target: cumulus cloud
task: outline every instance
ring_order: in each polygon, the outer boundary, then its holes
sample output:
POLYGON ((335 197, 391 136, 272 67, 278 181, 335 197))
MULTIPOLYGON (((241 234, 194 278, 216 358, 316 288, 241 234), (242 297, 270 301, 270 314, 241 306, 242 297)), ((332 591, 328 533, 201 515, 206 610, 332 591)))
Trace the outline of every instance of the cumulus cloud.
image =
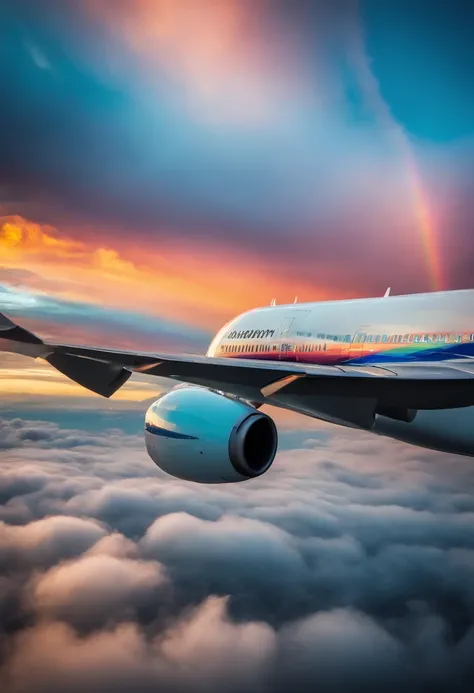
POLYGON ((98 539, 105 535, 106 530, 93 520, 62 516, 52 516, 21 526, 11 526, 2 522, 0 526, 0 557, 3 563, 14 561, 39 566, 53 564, 61 559, 79 555, 94 544, 98 539))
POLYGON ((176 480, 159 471, 147 457, 140 439, 112 429, 98 433, 67 429, 56 424, 5 418, 0 429, 3 471, 0 481, 0 569, 0 673, 6 692, 103 691, 201 691, 224 686, 230 691, 325 691, 434 690, 469 691, 474 669, 471 656, 474 643, 474 467, 469 459, 420 450, 391 441, 340 429, 290 430, 282 433, 282 450, 269 473, 249 483, 219 487, 199 486, 176 480))
POLYGON ((165 581, 164 571, 157 562, 146 562, 108 555, 94 554, 80 558, 76 561, 54 567, 39 579, 35 588, 35 599, 38 611, 80 626, 102 625, 111 619, 124 619, 138 608, 150 602, 153 591, 160 587, 165 581))

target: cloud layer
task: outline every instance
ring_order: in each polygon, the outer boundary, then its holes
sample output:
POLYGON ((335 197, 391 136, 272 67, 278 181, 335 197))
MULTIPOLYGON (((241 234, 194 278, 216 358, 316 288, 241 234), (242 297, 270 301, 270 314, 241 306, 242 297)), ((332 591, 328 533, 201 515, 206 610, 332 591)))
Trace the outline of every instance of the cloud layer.
POLYGON ((282 433, 283 448, 270 472, 253 482, 218 488, 182 483, 160 472, 146 456, 141 438, 110 429, 99 433, 65 429, 51 422, 4 419, 0 430, 3 474, 0 478, 0 567, 1 675, 6 691, 154 691, 191 691, 225 686, 231 691, 324 691, 434 690, 468 691, 474 670, 471 655, 474 644, 474 470, 470 460, 416 449, 367 435, 319 426, 305 432, 300 425, 282 433))

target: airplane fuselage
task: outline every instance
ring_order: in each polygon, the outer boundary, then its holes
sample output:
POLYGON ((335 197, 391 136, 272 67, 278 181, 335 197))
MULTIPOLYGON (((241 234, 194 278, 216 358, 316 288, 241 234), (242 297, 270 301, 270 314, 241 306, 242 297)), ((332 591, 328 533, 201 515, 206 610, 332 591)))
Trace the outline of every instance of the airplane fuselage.
POLYGON ((466 291, 422 294, 378 298, 271 306, 252 310, 237 317, 221 329, 209 347, 208 356, 269 360, 295 361, 305 363, 336 365, 344 363, 359 364, 413 361, 436 361, 474 357, 474 291, 466 291))
MULTIPOLYGON (((349 300, 269 306, 252 310, 237 317, 225 325, 212 341, 207 354, 213 357, 340 366, 372 366, 390 369, 390 364, 416 363, 427 368, 446 361, 456 362, 459 369, 474 359, 474 290, 458 291, 349 300)), ((407 420, 378 413, 371 431, 425 447, 474 456, 474 405, 474 387, 467 383, 459 400, 457 394, 451 399, 432 393, 407 420)), ((338 417, 321 414, 317 397, 294 400, 283 395, 272 399, 276 405, 339 424, 338 417)))

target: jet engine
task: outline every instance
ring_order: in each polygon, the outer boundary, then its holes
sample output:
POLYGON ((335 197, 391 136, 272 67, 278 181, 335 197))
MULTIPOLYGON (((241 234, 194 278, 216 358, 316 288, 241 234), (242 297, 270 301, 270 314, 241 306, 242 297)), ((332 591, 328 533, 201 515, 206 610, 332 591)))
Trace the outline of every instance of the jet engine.
POLYGON ((145 438, 148 454, 158 467, 170 474, 181 479, 204 483, 222 483, 242 481, 260 476, 271 467, 276 453, 278 441, 276 426, 271 418, 243 401, 230 398, 215 391, 197 386, 183 385, 161 395, 147 411, 145 422, 145 438))

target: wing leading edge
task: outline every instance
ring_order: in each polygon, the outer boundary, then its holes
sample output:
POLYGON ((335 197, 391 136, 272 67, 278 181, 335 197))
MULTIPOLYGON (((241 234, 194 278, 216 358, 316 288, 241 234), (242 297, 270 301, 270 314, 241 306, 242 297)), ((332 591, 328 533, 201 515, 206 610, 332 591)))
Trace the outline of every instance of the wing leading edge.
POLYGON ((316 416, 346 423, 368 427, 376 411, 423 409, 439 409, 474 405, 474 361, 467 360, 445 361, 439 364, 414 362, 400 364, 360 366, 354 365, 324 366, 285 362, 278 363, 240 359, 230 359, 197 355, 136 352, 72 345, 47 343, 0 314, 0 350, 44 359, 68 377, 88 389, 105 397, 110 397, 126 382, 133 372, 145 373, 212 388, 257 402, 273 404, 316 416), (336 412, 344 413, 341 419, 336 412))

